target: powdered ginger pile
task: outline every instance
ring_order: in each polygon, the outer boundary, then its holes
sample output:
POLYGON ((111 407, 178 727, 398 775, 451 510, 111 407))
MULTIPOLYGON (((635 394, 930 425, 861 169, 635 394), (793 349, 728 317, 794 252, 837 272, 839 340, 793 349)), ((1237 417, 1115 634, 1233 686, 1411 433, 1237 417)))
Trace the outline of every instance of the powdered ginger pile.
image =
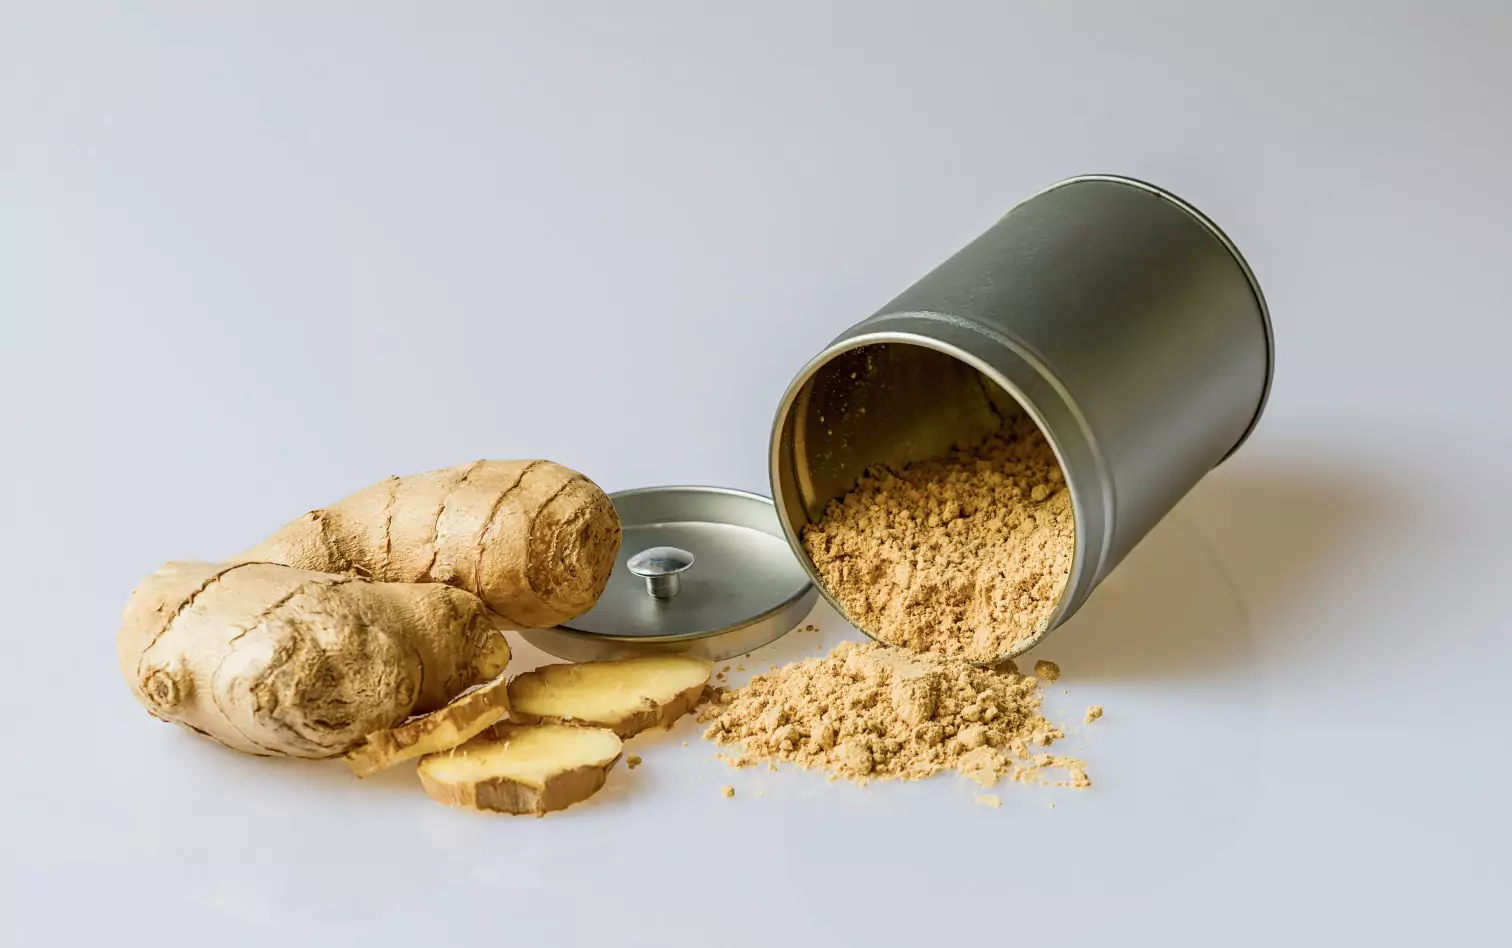
POLYGON ((723 745, 742 745, 729 759, 738 767, 765 761, 785 761, 850 780, 889 779, 918 780, 953 769, 989 787, 1011 772, 1014 779, 1083 787, 1091 785, 1081 761, 1039 752, 1065 734, 1040 715, 1041 699, 1038 680, 1012 671, 976 667, 962 660, 910 653, 872 643, 844 642, 826 657, 810 659, 755 678, 736 690, 714 690, 699 719, 708 725, 705 737, 723 745), (1040 773, 1049 767, 1064 772, 1060 779, 1041 780, 1040 773))

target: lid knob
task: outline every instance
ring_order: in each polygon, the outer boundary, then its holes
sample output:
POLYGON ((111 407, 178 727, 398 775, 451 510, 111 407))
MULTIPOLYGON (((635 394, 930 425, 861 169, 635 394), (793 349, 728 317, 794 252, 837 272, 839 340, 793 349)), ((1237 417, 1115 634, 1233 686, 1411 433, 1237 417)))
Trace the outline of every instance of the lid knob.
POLYGON ((661 546, 641 551, 630 558, 627 565, 631 573, 645 579, 648 595, 658 599, 670 599, 680 591, 680 575, 694 564, 694 555, 677 547, 661 546))

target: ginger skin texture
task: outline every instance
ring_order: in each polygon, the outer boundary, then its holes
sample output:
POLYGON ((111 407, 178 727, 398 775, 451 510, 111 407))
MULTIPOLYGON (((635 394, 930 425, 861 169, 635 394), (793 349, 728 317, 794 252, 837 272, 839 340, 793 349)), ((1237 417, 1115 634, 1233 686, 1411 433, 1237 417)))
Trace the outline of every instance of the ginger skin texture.
POLYGON ((550 461, 484 461, 385 481, 291 522, 267 541, 225 563, 168 563, 138 586, 126 607, 117 641, 121 670, 133 693, 150 713, 250 754, 321 758, 345 754, 372 734, 441 708, 468 688, 501 676, 510 656, 502 629, 557 624, 592 607, 608 580, 620 542, 619 521, 607 496, 587 478, 550 461))
POLYGON ((619 521, 607 496, 590 479, 548 461, 482 461, 407 477, 391 477, 327 507, 303 515, 236 560, 270 562, 326 573, 355 573, 383 583, 441 583, 471 592, 513 627, 551 627, 588 610, 602 593, 619 547, 619 521))

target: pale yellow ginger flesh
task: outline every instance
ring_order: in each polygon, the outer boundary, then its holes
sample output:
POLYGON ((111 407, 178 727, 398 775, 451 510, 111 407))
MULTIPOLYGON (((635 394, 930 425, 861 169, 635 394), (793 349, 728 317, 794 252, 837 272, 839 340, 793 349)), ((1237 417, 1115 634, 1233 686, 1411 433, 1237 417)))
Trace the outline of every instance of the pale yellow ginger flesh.
POLYGON ((491 681, 466 692, 439 710, 413 718, 399 726, 368 735, 360 745, 346 755, 345 761, 358 778, 370 776, 382 770, 427 754, 446 750, 464 743, 506 717, 509 712, 506 677, 502 674, 491 681))
POLYGON ((622 752, 622 741, 608 729, 548 724, 532 725, 506 725, 454 749, 421 758, 418 770, 423 787, 432 798, 450 805, 508 813, 541 815, 587 799, 604 785, 607 774, 622 752))
POLYGON ((520 723, 555 722, 605 727, 624 739, 653 727, 668 727, 694 707, 708 682, 712 663, 687 656, 650 656, 614 661, 548 665, 515 678, 509 685, 511 720, 520 723))
POLYGON ((500 676, 510 656, 502 629, 557 624, 592 607, 608 580, 620 542, 619 521, 607 496, 586 477, 550 461, 483 461, 387 480, 299 518, 256 547, 224 563, 168 563, 137 587, 126 607, 117 639, 119 664, 131 691, 150 713, 251 754, 320 758, 344 755, 375 733, 402 727, 410 718, 440 709, 468 689, 500 676))

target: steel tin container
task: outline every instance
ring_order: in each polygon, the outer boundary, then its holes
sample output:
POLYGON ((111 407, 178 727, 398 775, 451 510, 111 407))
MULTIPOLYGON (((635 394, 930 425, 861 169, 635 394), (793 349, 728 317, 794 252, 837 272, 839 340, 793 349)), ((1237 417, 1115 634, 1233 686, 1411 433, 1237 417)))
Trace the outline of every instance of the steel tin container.
POLYGON ((1103 579, 1201 477, 1240 446, 1260 418, 1270 386, 1273 358, 1270 322, 1260 287, 1233 243, 1197 209, 1158 187, 1122 177, 1086 176, 1065 181, 1034 195, 871 317, 848 329, 803 368, 790 384, 776 413, 770 449, 770 482, 783 531, 818 588, 844 614, 801 545, 801 533, 872 464, 908 462, 942 453, 954 443, 977 440, 998 427, 1005 412, 1026 411, 1048 437, 1072 494, 1076 540, 1072 570, 1056 608, 1039 634, 1013 649, 1017 655, 1074 614, 1103 579))

